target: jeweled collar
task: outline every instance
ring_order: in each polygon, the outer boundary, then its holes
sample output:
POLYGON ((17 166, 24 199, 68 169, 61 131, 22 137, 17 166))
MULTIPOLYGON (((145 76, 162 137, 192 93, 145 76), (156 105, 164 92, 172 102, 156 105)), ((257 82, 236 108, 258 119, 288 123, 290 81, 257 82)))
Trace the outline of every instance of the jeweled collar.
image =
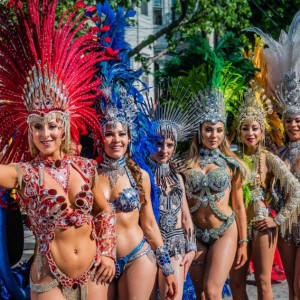
POLYGON ((103 175, 109 178, 110 183, 110 187, 113 188, 115 185, 118 178, 119 177, 124 175, 126 171, 126 159, 124 156, 118 159, 115 159, 111 158, 104 154, 103 158, 104 158, 102 162, 100 163, 100 167, 103 175))
POLYGON ((41 156, 42 155, 37 155, 33 161, 33 164, 42 165, 51 168, 65 168, 69 163, 70 165, 71 160, 69 155, 63 155, 65 156, 61 159, 54 160, 50 158, 41 156))
POLYGON ((213 150, 206 148, 201 148, 199 152, 199 156, 198 161, 201 169, 203 169, 209 164, 215 164, 221 167, 225 167, 226 164, 223 156, 219 149, 213 149, 213 150))
POLYGON ((149 166, 152 171, 156 181, 156 184, 164 189, 166 189, 168 184, 169 185, 174 185, 178 181, 174 171, 170 168, 170 166, 169 162, 165 163, 159 163, 155 161, 150 157, 148 157, 147 161, 149 166))
POLYGON ((290 142, 286 145, 288 149, 293 149, 297 148, 300 149, 300 141, 295 141, 297 142, 290 142))

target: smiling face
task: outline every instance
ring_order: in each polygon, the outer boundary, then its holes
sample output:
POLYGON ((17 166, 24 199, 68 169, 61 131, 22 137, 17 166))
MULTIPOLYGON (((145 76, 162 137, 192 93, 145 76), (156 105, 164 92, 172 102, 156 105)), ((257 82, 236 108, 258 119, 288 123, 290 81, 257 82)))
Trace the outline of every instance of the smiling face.
POLYGON ((62 124, 62 120, 53 118, 49 122, 45 124, 37 122, 33 122, 30 124, 31 128, 32 140, 40 155, 51 158, 55 159, 59 159, 61 155, 61 151, 60 151, 62 143, 62 138, 64 131, 62 124))
POLYGON ((104 132, 105 132, 104 137, 104 150, 106 155, 112 158, 117 159, 118 159, 124 156, 127 150, 128 145, 130 141, 129 136, 127 131, 123 126, 121 122, 116 123, 118 124, 106 124, 104 132))
POLYGON ((209 149, 213 150, 218 148, 224 139, 225 132, 224 124, 223 122, 219 122, 215 124, 214 124, 210 122, 204 122, 201 126, 201 140, 202 146, 203 146, 209 149))
POLYGON ((259 144, 262 139, 263 135, 262 131, 261 126, 257 121, 254 121, 250 123, 243 123, 241 124, 240 135, 241 141, 247 148, 251 149, 255 149, 259 144))
POLYGON ((152 155, 152 159, 157 162, 163 164, 161 163, 166 163, 169 161, 173 154, 175 149, 175 143, 173 139, 169 138, 162 138, 162 140, 157 143, 158 148, 156 152, 152 155))
POLYGON ((297 116, 286 116, 284 120, 284 125, 285 133, 287 134, 289 141, 294 142, 300 140, 300 115, 295 115, 297 116))

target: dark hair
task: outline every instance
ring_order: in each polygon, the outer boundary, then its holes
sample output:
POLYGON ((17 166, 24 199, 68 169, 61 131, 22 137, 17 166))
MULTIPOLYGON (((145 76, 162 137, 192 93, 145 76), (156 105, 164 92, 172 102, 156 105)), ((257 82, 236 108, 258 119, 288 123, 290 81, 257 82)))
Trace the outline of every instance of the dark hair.
POLYGON ((140 201, 142 204, 146 204, 145 193, 143 186, 142 173, 141 169, 137 164, 130 156, 128 153, 125 153, 126 163, 127 167, 129 168, 134 179, 137 185, 140 195, 140 201))

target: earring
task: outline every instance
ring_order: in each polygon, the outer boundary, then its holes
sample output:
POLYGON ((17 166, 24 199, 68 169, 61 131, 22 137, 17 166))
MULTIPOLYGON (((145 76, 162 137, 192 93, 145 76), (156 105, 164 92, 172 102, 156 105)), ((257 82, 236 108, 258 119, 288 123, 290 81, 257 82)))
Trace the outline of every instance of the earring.
POLYGON ((201 134, 201 130, 199 127, 198 132, 198 144, 201 145, 201 139, 202 141, 201 134))
POLYGON ((133 155, 132 154, 132 144, 130 140, 128 147, 129 151, 129 156, 133 155))

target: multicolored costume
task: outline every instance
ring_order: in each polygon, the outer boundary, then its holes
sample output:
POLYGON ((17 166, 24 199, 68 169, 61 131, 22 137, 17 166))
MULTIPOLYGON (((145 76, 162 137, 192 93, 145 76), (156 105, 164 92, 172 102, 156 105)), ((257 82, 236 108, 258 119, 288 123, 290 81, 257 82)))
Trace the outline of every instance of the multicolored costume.
MULTIPOLYGON (((275 155, 268 151, 261 145, 256 154, 249 157, 241 153, 241 157, 250 168, 251 173, 248 182, 244 187, 245 195, 245 199, 247 206, 253 203, 254 212, 257 219, 265 218, 270 216, 274 217, 274 220, 280 228, 281 233, 290 232, 292 228, 292 224, 296 224, 299 213, 300 205, 299 197, 300 195, 300 186, 296 179, 291 173, 283 162, 275 155), (278 198, 274 189, 275 183, 279 183, 284 190, 286 203, 277 213, 276 216, 272 213, 278 205, 278 198), (272 179, 265 182, 261 181, 262 169, 262 155, 265 155, 269 174, 272 174, 272 179), (259 201, 264 202, 265 206, 260 206, 259 201)), ((265 136, 268 137, 266 143, 271 141, 277 146, 282 144, 282 138, 283 128, 280 120, 278 116, 273 110, 272 101, 265 95, 266 87, 266 69, 263 58, 263 43, 257 39, 257 43, 253 59, 255 66, 261 69, 261 72, 251 84, 251 88, 245 93, 245 100, 237 116, 239 133, 242 124, 250 124, 255 120, 261 125, 263 139, 261 143, 264 143, 265 136)), ((250 224, 249 234, 251 238, 252 229, 250 224)))
MULTIPOLYGON (((268 94, 273 96, 272 100, 283 120, 288 117, 300 115, 300 89, 299 80, 300 76, 299 63, 300 56, 298 51, 300 44, 300 11, 294 17, 287 33, 282 30, 278 42, 257 28, 253 28, 247 29, 260 35, 267 47, 263 50, 263 54, 268 70, 268 78, 267 80, 268 94)), ((278 153, 280 157, 286 164, 295 177, 300 180, 299 164, 298 163, 300 155, 300 148, 299 141, 287 143, 278 149, 278 153)), ((300 242, 300 222, 296 220, 299 216, 300 210, 295 208, 292 218, 288 227, 288 233, 281 232, 288 239, 294 241, 297 246, 300 242)), ((281 196, 279 205, 277 207, 278 210, 285 206, 289 206, 289 202, 281 196)))
POLYGON ((97 248, 95 259, 101 254, 115 258, 114 214, 109 213, 100 213, 96 216, 92 216, 93 196, 91 190, 96 180, 96 162, 87 159, 66 155, 60 160, 53 161, 38 154, 38 150, 32 140, 32 123, 45 124, 54 119, 61 121, 64 132, 61 153, 78 152, 79 136, 92 130, 95 136, 100 136, 97 115, 93 107, 93 103, 100 93, 98 87, 101 82, 99 78, 95 78, 96 64, 102 60, 112 58, 99 51, 99 45, 93 32, 88 32, 84 35, 78 36, 84 28, 86 20, 83 14, 78 13, 83 4, 79 2, 71 9, 65 12, 57 24, 55 16, 57 1, 43 0, 44 1, 29 0, 25 10, 21 1, 8 1, 7 8, 1 7, 0 16, 0 37, 1 41, 0 52, 0 133, 1 137, 0 152, 5 149, 2 162, 12 162, 18 173, 18 192, 20 196, 19 203, 23 212, 27 214, 38 243, 37 256, 36 260, 38 276, 40 279, 45 256, 51 272, 55 278, 53 282, 39 285, 32 283, 31 287, 34 292, 45 292, 59 285, 67 298, 77 295, 82 299, 87 298, 87 284, 91 268, 74 280, 61 272, 53 259, 49 246, 54 239, 56 229, 66 229, 72 226, 79 227, 89 223, 92 227, 91 236, 95 241, 97 248), (71 167, 79 174, 85 183, 74 198, 74 210, 67 209, 68 185, 71 167), (45 181, 45 175, 53 180, 53 189, 51 183, 45 181), (11 143, 7 144, 11 138, 11 143))

